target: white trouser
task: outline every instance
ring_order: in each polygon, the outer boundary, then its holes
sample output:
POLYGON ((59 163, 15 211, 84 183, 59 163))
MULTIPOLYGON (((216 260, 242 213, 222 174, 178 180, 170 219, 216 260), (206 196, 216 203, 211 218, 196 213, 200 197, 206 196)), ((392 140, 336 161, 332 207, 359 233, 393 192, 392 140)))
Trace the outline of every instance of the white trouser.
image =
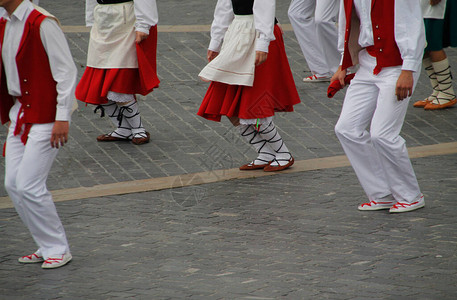
POLYGON ((46 186, 46 181, 53 162, 58 152, 50 143, 51 134, 54 123, 40 124, 34 124, 31 128, 26 145, 21 142, 21 134, 14 136, 14 129, 20 104, 17 102, 10 111, 11 124, 8 133, 5 157, 5 187, 20 217, 31 233, 41 253, 45 259, 52 255, 60 255, 69 252, 69 248, 65 232, 58 215, 51 195, 46 186))
POLYGON ((332 76, 337 69, 340 63, 341 55, 337 50, 338 34, 336 23, 338 18, 339 4, 339 0, 292 0, 288 12, 289 18, 302 51, 311 72, 317 76, 332 76))
MULTIPOLYGON (((388 195, 392 195, 397 201, 412 202, 420 198, 421 194, 415 174, 410 161, 404 139, 399 135, 402 127, 408 106, 409 98, 399 102, 395 95, 396 83, 401 71, 401 67, 393 67, 385 68, 377 75, 372 74, 376 64, 376 59, 368 54, 364 49, 359 53, 360 67, 350 85, 347 91, 340 117, 335 128, 335 132, 341 143, 346 154, 349 159, 362 186, 370 200, 378 200, 388 195), (370 126, 370 132, 366 129, 370 126)), ((420 72, 414 72, 414 85, 416 85, 420 72)))

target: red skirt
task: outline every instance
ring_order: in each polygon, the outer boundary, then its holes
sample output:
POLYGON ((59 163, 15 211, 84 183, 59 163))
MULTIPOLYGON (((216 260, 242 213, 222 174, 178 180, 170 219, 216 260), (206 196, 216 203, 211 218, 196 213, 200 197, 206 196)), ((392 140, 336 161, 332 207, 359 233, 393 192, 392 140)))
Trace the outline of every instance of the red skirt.
POLYGON ((87 66, 83 75, 76 88, 75 94, 77 99, 84 102, 97 105, 107 103, 107 95, 109 91, 126 94, 137 94, 146 95, 150 93, 153 89, 158 87, 160 82, 157 76, 156 58, 157 40, 157 26, 151 27, 149 35, 147 39, 136 45, 136 49, 138 60, 138 68, 112 69, 103 69, 88 67, 87 66))
POLYGON ((299 97, 291 71, 285 50, 281 29, 275 24, 274 33, 276 40, 270 43, 268 56, 266 61, 255 69, 255 73, 254 82, 252 87, 226 84, 212 81, 204 98, 197 114, 207 119, 220 122, 222 114, 229 117, 238 117, 244 119, 253 119, 271 117, 277 112, 292 112, 294 105, 300 103, 299 97))

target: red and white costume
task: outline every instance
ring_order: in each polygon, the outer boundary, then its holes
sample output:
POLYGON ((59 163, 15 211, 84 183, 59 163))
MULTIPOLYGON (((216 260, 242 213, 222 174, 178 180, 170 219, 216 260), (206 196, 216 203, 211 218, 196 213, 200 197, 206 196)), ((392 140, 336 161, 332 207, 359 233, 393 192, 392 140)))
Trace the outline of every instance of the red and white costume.
MULTIPOLYGON (((275 24, 275 12, 276 2, 272 0, 247 0, 218 0, 214 15, 214 19, 211 30, 211 39, 209 50, 220 53, 202 71, 199 75, 202 79, 212 81, 197 114, 212 121, 220 121, 222 115, 232 118, 240 118, 240 132, 259 151, 266 151, 270 154, 260 160, 264 166, 271 161, 276 165, 287 164, 293 160, 278 133, 272 121, 275 112, 292 112, 294 105, 300 102, 285 51, 281 28, 275 24), (268 53, 268 57, 264 63, 259 66, 255 66, 256 51, 268 53), (277 145, 270 146, 269 142, 274 135, 277 145), (255 132, 253 124, 261 124, 259 132, 255 132), (260 137, 262 133, 271 132, 271 136, 260 137), (269 147, 274 148, 267 151, 269 147)), ((261 164, 254 161, 252 165, 261 164)))
POLYGON ((5 187, 20 217, 31 233, 39 248, 37 253, 45 259, 59 255, 69 254, 69 248, 64 229, 59 218, 50 193, 46 187, 46 179, 59 149, 51 147, 51 134, 55 121, 70 121, 74 103, 74 91, 77 73, 66 39, 56 20, 46 12, 27 1, 23 1, 10 17, 7 13, 0 22, 1 66, 0 96, 2 100, 0 104, 0 112, 3 123, 11 120, 5 151, 5 187))
POLYGON ((156 0, 114 1, 99 1, 107 4, 97 4, 97 0, 86 0, 86 26, 92 26, 90 37, 87 63, 87 67, 76 89, 76 98, 89 104, 102 105, 115 124, 120 120, 118 128, 114 133, 121 139, 132 139, 137 134, 144 135, 145 131, 142 125, 134 94, 146 95, 159 85, 156 68, 157 27, 158 17, 156 0), (138 44, 135 41, 136 31, 148 34, 147 38, 138 44), (115 103, 122 103, 121 106, 128 105, 121 112, 115 103), (120 118, 125 117, 123 122, 120 118))
MULTIPOLYGON (((222 115, 244 119, 254 119, 271 117, 278 111, 293 112, 293 105, 300 102, 284 48, 282 32, 278 25, 274 25, 275 1, 254 1, 253 12, 251 19, 252 26, 246 35, 246 30, 240 30, 233 22, 250 17, 234 15, 231 0, 219 0, 216 7, 211 32, 210 50, 221 53, 201 72, 200 76, 212 81, 198 112, 199 116, 215 121, 219 121, 222 115), (237 76, 240 80, 236 81, 235 77, 224 74, 216 78, 205 78, 205 70, 215 63, 218 70, 220 65, 226 68, 241 67, 249 68, 251 79, 243 85, 240 81, 245 80, 244 75, 237 76), (234 54, 237 50, 224 45, 233 43, 224 39, 229 34, 227 31, 231 23, 236 36, 249 35, 238 42, 239 49, 246 54, 241 55, 247 59, 239 64, 234 63, 234 54), (255 51, 268 52, 268 58, 262 65, 254 67, 255 51), (219 58, 227 58, 219 62, 219 58), (228 53, 224 53, 225 47, 228 53)), ((236 71, 229 69, 222 73, 232 74, 236 71)))
POLYGON ((420 74, 422 56, 425 43, 424 27, 419 2, 415 0, 345 0, 341 2, 339 25, 339 48, 343 54, 342 65, 343 70, 358 63, 360 67, 350 85, 345 98, 341 114, 335 129, 337 135, 356 173, 361 184, 370 200, 375 201, 400 202, 410 204, 423 200, 407 151, 404 139, 399 135, 408 106, 409 97, 399 102, 395 94, 397 81, 402 70, 412 71, 415 85, 420 74))

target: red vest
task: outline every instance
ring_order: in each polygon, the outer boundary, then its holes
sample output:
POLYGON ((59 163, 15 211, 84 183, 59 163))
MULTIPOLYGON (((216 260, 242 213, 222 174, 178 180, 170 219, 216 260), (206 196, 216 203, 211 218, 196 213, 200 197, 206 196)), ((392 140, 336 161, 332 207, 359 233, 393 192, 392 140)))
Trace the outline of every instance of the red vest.
MULTIPOLYGON (((22 96, 18 99, 22 105, 21 109, 24 113, 21 119, 21 123, 29 127, 33 124, 38 124, 55 122, 57 99, 57 91, 56 87, 57 83, 53 79, 48 57, 41 40, 40 31, 40 24, 47 17, 36 10, 33 10, 27 20, 25 25, 23 34, 16 57, 16 62, 19 75, 21 91, 22 96)), ((2 65, 2 58, 0 54, 1 79, 0 77, 0 111, 1 121, 3 124, 9 121, 8 113, 14 103, 12 98, 8 93, 4 69, 2 65)), ((0 19, 0 44, 3 44, 6 20, 0 19)))
MULTIPOLYGON (((395 0, 372 0, 371 16, 374 44, 370 52, 375 54, 377 62, 377 66, 374 70, 374 74, 378 74, 383 67, 397 66, 402 65, 403 61, 399 49, 395 40, 395 21, 394 16, 395 4, 395 0)), ((342 66, 343 70, 354 65, 350 53, 349 40, 358 37, 351 37, 351 31, 355 30, 351 26, 353 15, 356 16, 354 9, 353 0, 344 0, 344 4, 346 21, 346 26, 344 52, 342 66)))

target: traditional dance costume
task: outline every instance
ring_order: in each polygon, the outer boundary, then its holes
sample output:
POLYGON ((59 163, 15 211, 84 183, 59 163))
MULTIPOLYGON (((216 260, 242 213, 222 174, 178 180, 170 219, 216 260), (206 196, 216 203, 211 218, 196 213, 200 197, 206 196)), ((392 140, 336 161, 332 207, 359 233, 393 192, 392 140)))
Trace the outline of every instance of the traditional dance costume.
POLYGON ((6 14, 0 21, 1 67, 0 96, 0 112, 2 124, 10 120, 10 123, 5 150, 5 187, 23 223, 27 226, 39 248, 34 254, 22 257, 18 260, 23 263, 43 262, 42 268, 53 268, 62 266, 72 259, 65 232, 53 202, 51 193, 47 190, 46 181, 53 162, 59 150, 51 146, 52 135, 57 121, 70 121, 73 106, 75 102, 73 97, 77 73, 66 39, 55 18, 45 11, 35 6, 28 1, 23 1, 10 16, 6 14))
POLYGON ((285 169, 293 164, 293 159, 274 125, 272 118, 276 112, 292 112, 294 105, 300 102, 285 51, 281 30, 275 23, 275 1, 233 0, 218 0, 215 11, 215 16, 211 30, 211 39, 209 51, 220 52, 199 74, 200 78, 211 82, 197 114, 212 121, 220 121, 222 115, 232 118, 240 118, 239 131, 256 149, 259 155, 254 161, 239 168, 244 170, 257 169, 263 169, 267 171, 275 171, 285 169), (268 53, 268 57, 263 64, 255 67, 256 51, 268 53))
POLYGON ((423 60, 423 64, 431 83, 433 90, 432 94, 424 100, 418 101, 414 103, 414 107, 423 107, 427 110, 432 110, 441 109, 455 105, 457 102, 456 96, 452 84, 452 76, 449 63, 447 57, 439 61, 433 61, 427 54, 433 51, 443 51, 443 48, 450 47, 457 47, 457 2, 450 0, 443 0, 435 6, 430 5, 430 0, 421 0, 424 17, 424 21, 426 30, 427 46, 425 50, 426 54, 423 60))
POLYGON ((390 212, 400 212, 413 210, 424 206, 424 200, 419 188, 417 180, 409 158, 404 139, 399 135, 407 110, 409 97, 399 102, 395 94, 397 81, 402 71, 412 71, 415 85, 420 74, 421 60, 425 43, 424 27, 419 3, 414 0, 343 0, 340 9, 339 47, 343 53, 341 69, 345 70, 358 62, 360 66, 346 93, 341 114, 335 128, 336 133, 352 165, 363 188, 371 201, 358 206, 360 210, 390 209, 390 212), (370 132, 366 129, 370 125, 370 132))
POLYGON ((330 81, 331 76, 333 75, 339 66, 340 54, 337 47, 338 33, 336 24, 337 22, 339 6, 339 1, 335 0, 292 0, 288 12, 289 18, 302 51, 312 75, 302 79, 306 82, 315 82, 330 81))
POLYGON ((106 113, 117 128, 112 132, 98 137, 97 141, 107 141, 130 140, 135 144, 141 144, 149 142, 149 134, 143 127, 135 94, 146 95, 159 85, 156 68, 157 27, 158 17, 156 0, 96 0, 86 0, 86 20, 87 26, 92 26, 90 37, 86 69, 76 89, 76 99, 91 104, 98 105, 95 111, 102 108, 102 116, 106 113), (149 36, 139 43, 134 42, 138 31, 149 36))

